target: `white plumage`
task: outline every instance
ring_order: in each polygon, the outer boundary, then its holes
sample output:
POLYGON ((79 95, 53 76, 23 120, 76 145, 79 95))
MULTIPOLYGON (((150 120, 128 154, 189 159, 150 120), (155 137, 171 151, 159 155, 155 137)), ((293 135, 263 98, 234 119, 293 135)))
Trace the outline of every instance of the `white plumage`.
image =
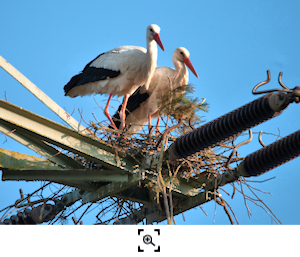
POLYGON ((147 45, 147 49, 136 46, 124 46, 115 48, 107 52, 101 54, 89 63, 88 63, 80 74, 74 76, 64 87, 65 95, 72 97, 88 95, 93 93, 100 94, 109 94, 109 98, 105 108, 104 112, 114 127, 116 128, 109 114, 108 109, 111 97, 116 95, 120 96, 124 95, 123 108, 120 113, 123 129, 125 126, 125 110, 128 98, 137 88, 144 85, 145 89, 147 90, 156 67, 157 61, 157 49, 156 42, 164 51, 164 49, 159 36, 160 30, 159 26, 153 24, 147 27, 146 37, 147 45))
MULTIPOLYGON (((145 124, 150 123, 152 118, 158 118, 158 124, 159 122, 159 106, 161 99, 170 89, 170 82, 171 80, 172 90, 173 90, 180 86, 188 84, 188 71, 186 65, 194 74, 198 79, 198 76, 189 58, 190 55, 187 49, 183 47, 179 47, 174 51, 172 59, 175 69, 168 67, 157 67, 151 81, 148 91, 148 97, 145 101, 146 95, 142 94, 142 90, 140 90, 130 97, 128 101, 128 109, 130 113, 127 115, 126 122, 128 126, 128 131, 135 133, 139 132, 145 124)), ((113 116, 117 119, 118 115, 113 116)))

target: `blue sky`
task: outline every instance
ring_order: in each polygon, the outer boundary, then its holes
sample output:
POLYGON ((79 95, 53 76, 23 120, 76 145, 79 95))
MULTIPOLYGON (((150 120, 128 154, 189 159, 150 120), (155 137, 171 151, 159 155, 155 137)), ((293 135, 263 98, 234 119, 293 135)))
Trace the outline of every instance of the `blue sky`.
MULTIPOLYGON (((277 80, 279 72, 283 71, 283 82, 292 89, 299 84, 300 78, 299 71, 300 53, 299 48, 300 2, 291 0, 247 1, 190 1, 4 1, 0 1, 0 23, 1 29, 0 54, 56 102, 70 112, 75 108, 83 109, 87 121, 94 120, 90 113, 95 112, 99 120, 105 120, 105 116, 90 97, 72 99, 64 96, 63 86, 89 62, 99 54, 118 46, 127 45, 146 46, 145 33, 147 25, 154 23, 161 27, 161 39, 165 48, 165 52, 158 50, 158 66, 173 66, 171 60, 174 49, 181 46, 186 47, 191 54, 190 58, 199 76, 199 80, 190 72, 190 83, 196 87, 195 95, 201 98, 206 98, 209 105, 209 113, 202 113, 204 121, 208 122, 258 98, 251 93, 252 88, 259 82, 266 79, 266 69, 271 71, 272 80, 266 88, 278 88, 277 80)), ((300 224, 300 209, 297 197, 297 189, 300 179, 300 157, 255 179, 260 180, 277 177, 267 182, 254 184, 260 189, 272 193, 259 195, 283 224, 300 224)), ((59 123, 60 119, 3 70, 0 69, 0 98, 4 99, 5 91, 8 101, 59 123)), ((281 136, 287 136, 300 128, 299 105, 292 104, 280 116, 254 128, 253 132, 261 131, 277 134, 279 128, 281 136)), ((253 216, 249 219, 243 199, 240 195, 236 194, 233 200, 226 198, 234 211, 240 224, 272 224, 271 219, 265 211, 252 204, 248 204, 253 216)), ((0 182, 0 209, 14 202, 19 196, 18 189, 22 187, 28 194, 37 186, 33 183, 19 182, 0 182)), ((213 224, 215 204, 211 202, 203 205, 208 217, 198 208, 185 213, 185 223, 180 215, 176 218, 177 224, 213 224)), ((35 153, 10 139, 4 145, 5 137, 0 135, 0 147, 11 150, 34 155, 35 153)), ((261 148, 255 138, 252 143, 240 149, 240 153, 245 156, 261 148)), ((228 218, 218 206, 214 224, 229 224, 228 218)), ((277 137, 264 135, 265 144, 271 144, 277 137)), ((108 96, 97 96, 98 102, 104 106, 108 96)), ((112 106, 117 107, 122 98, 112 101, 112 106)), ((77 110, 73 118, 80 120, 77 110)), ((231 194, 232 188, 228 186, 224 188, 231 194)))

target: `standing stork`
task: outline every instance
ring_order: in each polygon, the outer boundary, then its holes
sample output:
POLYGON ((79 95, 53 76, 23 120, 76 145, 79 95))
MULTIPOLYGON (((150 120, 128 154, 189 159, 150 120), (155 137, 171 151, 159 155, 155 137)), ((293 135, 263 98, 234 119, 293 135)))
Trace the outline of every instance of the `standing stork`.
POLYGON ((156 43, 165 51, 159 35, 160 31, 160 27, 154 24, 147 26, 146 37, 147 49, 137 46, 123 46, 115 48, 107 52, 101 54, 89 63, 88 63, 80 74, 73 76, 69 82, 64 86, 65 96, 75 97, 79 95, 82 96, 95 93, 104 94, 110 94, 105 108, 104 113, 114 127, 117 128, 110 116, 108 110, 109 104, 112 96, 117 95, 118 97, 124 95, 123 103, 120 114, 122 129, 125 127, 125 111, 129 97, 139 87, 144 85, 146 91, 148 90, 152 76, 153 76, 157 63, 157 47, 156 43))
MULTIPOLYGON (((127 110, 128 114, 126 119, 126 123, 128 125, 128 131, 134 133, 138 133, 147 122, 151 125, 151 119, 158 118, 157 125, 157 129, 160 121, 159 110, 159 103, 161 102, 161 98, 170 90, 170 82, 171 82, 173 90, 180 86, 187 85, 188 83, 188 71, 186 66, 192 71, 197 78, 199 78, 189 58, 190 54, 188 50, 183 47, 175 48, 172 59, 175 69, 168 67, 157 67, 151 81, 149 88, 147 92, 143 92, 142 88, 140 88, 128 99, 127 110)), ((116 124, 119 128, 120 124, 118 111, 113 117, 116 124)), ((121 108, 120 104, 119 111, 121 108)))

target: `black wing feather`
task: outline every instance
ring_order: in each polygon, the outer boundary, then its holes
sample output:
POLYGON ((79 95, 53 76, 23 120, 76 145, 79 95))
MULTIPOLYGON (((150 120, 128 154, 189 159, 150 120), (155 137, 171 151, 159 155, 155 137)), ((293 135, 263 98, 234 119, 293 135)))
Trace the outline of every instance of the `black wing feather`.
MULTIPOLYGON (((130 113, 139 108, 141 104, 147 100, 149 98, 150 94, 146 92, 147 93, 141 93, 141 87, 139 87, 129 98, 127 104, 125 112, 126 116, 130 113)), ((112 118, 117 128, 119 128, 119 127, 121 123, 119 114, 122 107, 122 104, 121 104, 118 109, 118 110, 114 115, 112 118)))
POLYGON ((112 78, 119 76, 121 72, 108 69, 102 68, 90 67, 91 63, 105 53, 102 53, 86 65, 82 72, 72 77, 70 81, 64 86, 65 95, 73 88, 77 86, 85 85, 85 84, 98 81, 107 79, 107 77, 112 78))

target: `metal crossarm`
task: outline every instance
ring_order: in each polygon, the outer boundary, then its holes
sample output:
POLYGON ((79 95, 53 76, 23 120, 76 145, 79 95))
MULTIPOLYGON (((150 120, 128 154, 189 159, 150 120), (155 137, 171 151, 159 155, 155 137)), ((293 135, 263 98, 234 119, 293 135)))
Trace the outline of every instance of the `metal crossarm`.
POLYGON ((87 159, 103 165, 104 166, 112 170, 132 172, 132 168, 136 163, 132 158, 128 157, 123 158, 123 157, 116 158, 115 151, 112 147, 104 143, 70 129, 64 126, 23 109, 0 99, 0 126, 4 127, 6 130, 15 131, 7 135, 9 136, 12 134, 23 136, 24 135, 32 140, 38 140, 41 142, 58 146, 66 150, 78 153, 87 159))
POLYGON ((10 180, 43 181, 50 181, 79 188, 80 189, 91 191, 95 190, 95 186, 91 185, 91 181, 122 182, 128 181, 128 174, 121 174, 105 169, 98 170, 92 169, 84 169, 84 166, 79 169, 70 168, 68 169, 63 169, 58 165, 46 159, 3 149, 0 149, 0 167, 2 170, 2 180, 5 181, 10 180))
POLYGON ((0 125, 0 132, 10 137, 16 141, 22 144, 30 149, 34 151, 39 155, 43 156, 49 160, 57 165, 58 165, 63 168, 69 167, 70 168, 83 168, 82 165, 50 145, 45 142, 40 140, 33 136, 32 136, 25 132, 23 133, 20 129, 16 134, 16 132, 12 125, 8 123, 7 122, 4 128, 4 121, 2 121, 2 125, 0 125))

